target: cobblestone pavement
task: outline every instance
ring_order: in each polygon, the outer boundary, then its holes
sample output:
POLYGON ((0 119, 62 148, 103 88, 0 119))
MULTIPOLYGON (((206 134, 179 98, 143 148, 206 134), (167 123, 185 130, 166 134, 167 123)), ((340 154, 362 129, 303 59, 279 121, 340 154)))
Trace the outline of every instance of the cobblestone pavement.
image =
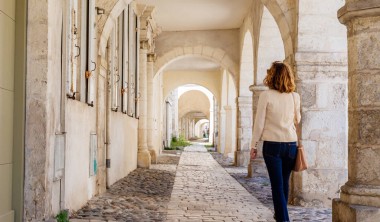
POLYGON ((167 221, 263 221, 273 221, 272 212, 254 197, 222 168, 212 157, 203 146, 198 146, 194 145, 186 148, 182 154, 180 160, 177 170, 174 186, 168 207, 167 216, 167 221))
MULTIPOLYGON (((260 202, 273 211, 273 205, 269 178, 263 175, 256 176, 252 178, 246 178, 247 174, 247 167, 237 167, 233 166, 233 159, 225 157, 221 154, 217 153, 211 153, 215 160, 233 177, 249 192, 259 200, 260 202)), ((332 213, 331 208, 310 208, 294 206, 288 206, 290 218, 293 222, 300 221, 332 221, 332 213)))
POLYGON ((161 221, 165 221, 166 217, 167 205, 169 202, 174 182, 176 170, 180 154, 164 154, 158 158, 158 164, 152 165, 151 169, 136 169, 127 176, 116 183, 104 194, 95 197, 90 200, 87 205, 73 215, 69 222, 102 221, 132 221, 136 222, 161 221))

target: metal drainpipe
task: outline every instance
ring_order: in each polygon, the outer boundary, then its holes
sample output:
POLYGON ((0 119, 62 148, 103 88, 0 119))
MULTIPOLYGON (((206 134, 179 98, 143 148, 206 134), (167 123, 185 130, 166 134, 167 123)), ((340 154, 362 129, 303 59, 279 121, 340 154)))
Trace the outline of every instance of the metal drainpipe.
POLYGON ((111 147, 110 128, 110 123, 111 117, 110 119, 111 107, 111 85, 109 84, 107 84, 106 107, 106 143, 105 141, 106 149, 106 188, 108 189, 110 186, 110 174, 111 162, 110 151, 111 147))

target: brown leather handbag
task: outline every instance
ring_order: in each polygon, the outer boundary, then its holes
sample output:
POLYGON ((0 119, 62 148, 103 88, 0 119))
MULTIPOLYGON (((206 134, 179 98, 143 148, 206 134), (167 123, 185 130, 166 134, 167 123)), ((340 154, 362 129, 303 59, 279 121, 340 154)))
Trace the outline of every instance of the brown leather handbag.
POLYGON ((294 105, 294 116, 297 135, 298 140, 297 153, 296 159, 295 161, 295 165, 292 171, 299 172, 306 170, 308 168, 305 154, 303 144, 302 146, 300 136, 299 132, 300 132, 298 121, 297 118, 296 109, 296 105, 294 97, 294 96, 293 92, 292 94, 294 105))

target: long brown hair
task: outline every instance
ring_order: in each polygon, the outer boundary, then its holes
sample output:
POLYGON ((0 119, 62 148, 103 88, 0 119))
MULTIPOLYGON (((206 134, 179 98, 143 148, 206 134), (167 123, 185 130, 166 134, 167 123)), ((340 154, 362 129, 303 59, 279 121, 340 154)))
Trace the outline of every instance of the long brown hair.
POLYGON ((282 93, 289 93, 294 92, 296 87, 294 77, 292 70, 288 64, 283 62, 275 61, 267 71, 267 75, 264 80, 264 84, 270 88, 278 91, 282 93))

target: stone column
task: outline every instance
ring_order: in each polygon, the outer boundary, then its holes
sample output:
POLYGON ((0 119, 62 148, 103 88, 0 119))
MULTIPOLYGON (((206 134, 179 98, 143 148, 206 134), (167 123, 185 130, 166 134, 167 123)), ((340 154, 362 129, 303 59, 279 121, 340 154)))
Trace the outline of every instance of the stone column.
POLYGON ((156 163, 157 159, 157 156, 156 149, 154 146, 154 115, 155 109, 153 101, 154 101, 153 96, 153 88, 154 66, 154 62, 155 54, 148 54, 147 61, 147 114, 147 126, 148 132, 147 137, 148 149, 150 153, 152 163, 156 163))
POLYGON ((185 116, 183 119, 184 131, 184 136, 187 141, 188 138, 188 120, 185 116))
POLYGON ((222 106, 219 112, 219 122, 220 120, 219 129, 219 146, 217 151, 220 153, 224 153, 225 148, 225 144, 226 128, 226 115, 225 111, 223 107, 222 106))
POLYGON ((178 90, 175 90, 173 96, 173 101, 172 99, 173 104, 172 109, 172 130, 173 128, 172 132, 173 136, 177 137, 177 139, 179 135, 178 118, 178 90))
POLYGON ((225 116, 225 146, 224 155, 227 156, 232 152, 234 151, 232 149, 233 145, 233 137, 232 132, 233 134, 232 126, 233 126, 232 122, 233 120, 232 115, 233 110, 232 106, 226 105, 228 106, 224 106, 225 112, 226 113, 225 116))
POLYGON ((214 140, 213 139, 214 145, 214 147, 217 149, 219 145, 219 131, 218 118, 218 114, 217 109, 218 111, 218 106, 215 102, 214 104, 214 136, 213 134, 214 140))
POLYGON ((212 144, 214 143, 214 116, 215 116, 214 113, 214 109, 212 109, 215 107, 213 107, 211 108, 210 109, 210 113, 209 128, 209 143, 212 144))
MULTIPOLYGON (((258 151, 257 158, 249 163, 248 168, 248 177, 252 177, 254 174, 261 175, 266 175, 267 171, 263 157, 262 150, 262 142, 260 142, 258 147, 258 151)), ((251 85, 250 88, 249 88, 253 95, 252 100, 252 122, 253 122, 252 127, 251 134, 252 132, 256 115, 258 102, 260 94, 269 89, 265 86, 261 85, 251 85)), ((251 144, 248 145, 251 146, 251 144)), ((249 149, 251 148, 250 146, 249 149)))
POLYGON ((189 128, 190 134, 189 138, 193 138, 194 136, 194 121, 192 118, 190 121, 190 128, 189 126, 190 130, 189 128))
POLYGON ((237 133, 238 137, 237 142, 237 149, 235 152, 235 162, 237 166, 248 166, 250 159, 250 146, 252 134, 252 97, 247 96, 245 97, 238 97, 237 104, 238 102, 238 117, 237 128, 238 132, 237 133))
POLYGON ((139 56, 139 79, 140 77, 139 88, 140 95, 139 104, 139 110, 140 114, 138 124, 138 158, 137 163, 138 167, 145 168, 149 168, 151 163, 151 158, 150 154, 148 150, 147 139, 147 81, 147 43, 142 41, 140 45, 139 56))
POLYGON ((166 101, 166 143, 167 147, 170 147, 171 142, 172 128, 172 118, 171 109, 171 105, 169 101, 166 101))
POLYGON ((299 9, 298 38, 295 56, 295 67, 297 78, 297 90, 301 98, 301 139, 307 153, 309 170, 292 174, 289 199, 292 204, 307 206, 322 206, 331 207, 331 199, 338 197, 337 189, 347 180, 347 136, 348 132, 347 123, 347 47, 344 27, 337 22, 331 22, 336 20, 336 12, 341 4, 342 0, 299 0, 299 9), (313 21, 313 28, 310 28, 310 21, 313 21))
POLYGON ((339 21, 347 26, 349 72, 348 76, 349 112, 348 120, 349 124, 348 155, 348 180, 345 185, 341 187, 340 199, 333 199, 333 221, 343 221, 352 222, 356 221, 365 222, 379 221, 380 215, 380 132, 379 124, 380 120, 380 4, 379 0, 372 0, 352 1, 346 0, 346 5, 338 11, 339 21))

